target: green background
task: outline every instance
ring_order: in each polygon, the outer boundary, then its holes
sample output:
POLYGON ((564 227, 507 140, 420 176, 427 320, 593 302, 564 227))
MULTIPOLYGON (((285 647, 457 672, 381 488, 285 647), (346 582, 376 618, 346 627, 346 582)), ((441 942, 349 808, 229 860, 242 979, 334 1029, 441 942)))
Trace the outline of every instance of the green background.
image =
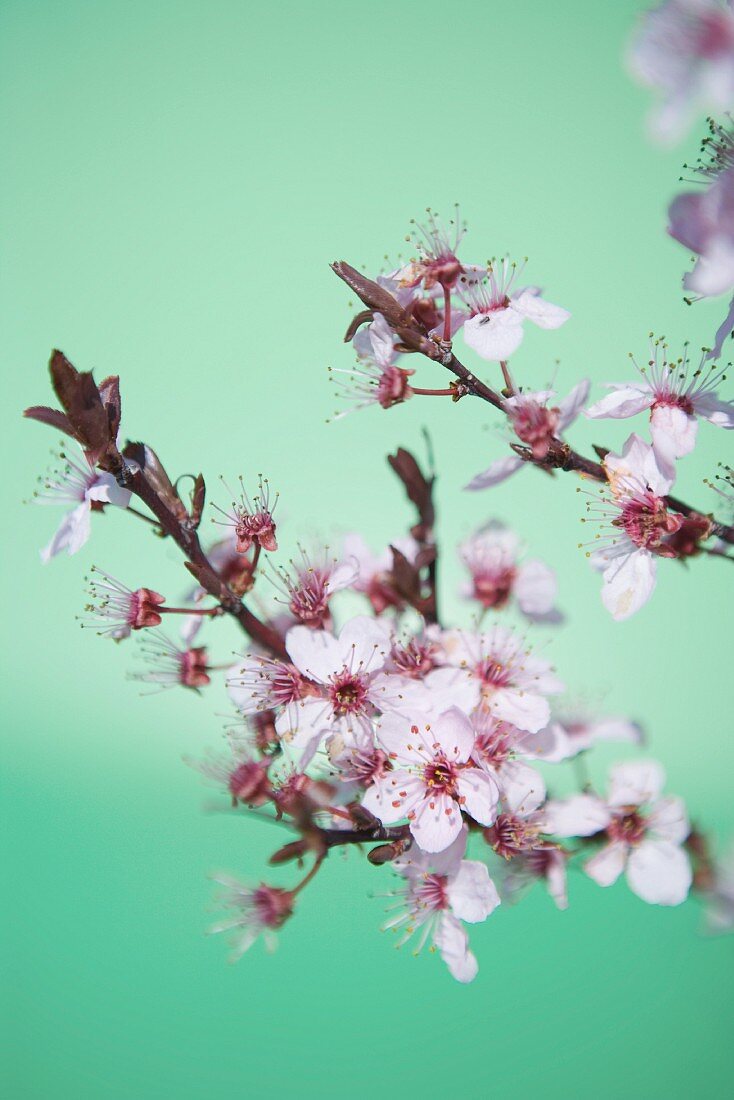
MULTIPOLYGON (((493 492, 463 495, 460 487, 502 450, 496 416, 479 402, 420 399, 386 414, 374 409, 327 426, 334 404, 325 368, 352 362, 341 342, 350 297, 326 266, 337 256, 374 271, 399 252, 411 216, 459 201, 471 227, 461 255, 477 263, 496 253, 530 254, 527 276, 574 316, 559 332, 530 331, 513 362, 521 383, 542 388, 560 360, 560 393, 585 373, 598 382, 628 377, 628 350, 644 358, 649 329, 699 346, 711 340, 724 303, 682 304, 679 280, 687 254, 665 236, 665 207, 700 134, 670 153, 650 146, 643 122, 650 98, 626 77, 621 57, 638 5, 626 2, 327 2, 3 3, 2 280, 4 638, 5 990, 2 1027, 7 1097, 98 1098, 240 1096, 440 1095, 721 1096, 732 1086, 732 942, 703 938, 697 902, 670 911, 646 906, 620 885, 606 892, 575 875, 569 911, 559 914, 540 890, 472 932, 481 974, 471 988, 454 984, 438 959, 396 951, 379 931, 390 874, 334 855, 305 896, 274 957, 257 945, 237 967, 228 967, 224 942, 206 937, 214 869, 257 878, 281 834, 267 824, 210 811, 217 798, 180 759, 220 743, 228 706, 220 683, 200 698, 169 692, 148 699, 127 679, 136 645, 114 646, 78 630, 83 573, 93 561, 125 580, 176 595, 186 584, 174 550, 121 512, 100 518, 82 554, 42 567, 37 555, 61 513, 22 505, 55 440, 47 429, 20 421, 21 407, 50 399, 44 363, 57 345, 81 368, 123 375, 125 432, 153 443, 174 473, 204 469, 214 499, 227 503, 214 478, 267 473, 279 490, 283 542, 360 527, 377 545, 403 531, 408 514, 383 458, 398 443, 421 449, 421 425, 430 426, 439 469, 444 604, 460 617, 452 542, 492 515, 506 519, 558 572, 568 628, 540 639, 574 693, 644 721, 670 782, 722 842, 733 832, 729 567, 715 560, 662 564, 655 600, 630 622, 613 625, 599 602, 599 584, 578 548, 582 502, 572 482, 528 472, 493 492)), ((727 438, 703 424, 698 451, 681 469, 680 494, 710 508, 714 497, 701 483, 726 454, 727 438)), ((619 446, 630 424, 580 424, 572 441, 619 446)), ((209 636, 221 660, 242 642, 225 627, 209 636)), ((422 385, 443 385, 439 367, 423 365, 422 385)))

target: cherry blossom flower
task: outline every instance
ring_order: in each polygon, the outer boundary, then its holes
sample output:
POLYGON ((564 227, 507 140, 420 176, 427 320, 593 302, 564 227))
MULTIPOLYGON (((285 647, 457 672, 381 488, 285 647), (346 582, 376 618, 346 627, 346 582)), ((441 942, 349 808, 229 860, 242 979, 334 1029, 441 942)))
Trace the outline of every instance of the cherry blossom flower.
POLYGON ((531 286, 516 291, 513 286, 525 267, 524 263, 518 266, 505 257, 489 265, 485 278, 476 277, 475 273, 464 277, 458 289, 469 309, 469 315, 462 326, 465 343, 487 361, 505 361, 516 351, 523 339, 523 323, 528 319, 543 329, 556 329, 571 317, 568 311, 543 299, 537 288, 531 286))
POLYGON ((511 723, 521 730, 536 732, 548 723, 550 711, 546 695, 562 692, 565 688, 553 672, 551 663, 530 654, 522 638, 509 628, 495 624, 489 631, 477 634, 459 630, 445 632, 443 644, 447 667, 438 669, 426 676, 426 683, 432 691, 441 687, 453 694, 457 705, 468 712, 478 707, 499 720, 511 723))
POLYGON ((453 977, 463 983, 473 981, 478 971, 478 963, 469 948, 468 937, 462 923, 476 923, 486 920, 500 903, 500 897, 485 865, 481 862, 463 859, 466 846, 467 830, 464 826, 450 846, 440 853, 428 854, 414 846, 403 856, 393 862, 393 867, 406 878, 405 888, 395 894, 402 899, 397 907, 399 911, 382 926, 402 934, 397 946, 402 946, 419 929, 418 945, 413 954, 418 954, 429 939, 439 951, 453 977))
POLYGON ((132 590, 94 565, 91 570, 96 576, 90 581, 89 594, 94 602, 86 605, 85 610, 93 617, 92 621, 82 625, 98 626, 98 633, 118 641, 129 637, 132 631, 158 626, 163 618, 157 609, 165 602, 165 598, 153 590, 146 588, 132 590))
POLYGON ((298 724, 298 707, 303 699, 319 695, 318 686, 299 673, 295 665, 260 654, 249 654, 229 669, 226 682, 230 697, 241 714, 250 717, 263 713, 275 712, 278 716, 275 723, 276 732, 283 735, 298 724))
POLYGON ((401 537, 396 539, 379 555, 374 554, 359 533, 350 533, 343 538, 343 556, 345 560, 356 562, 357 572, 351 585, 355 590, 364 594, 369 600, 376 614, 381 614, 389 607, 399 608, 405 603, 396 589, 392 577, 393 560, 392 547, 398 550, 411 565, 415 563, 421 548, 413 537, 401 537))
POLYGON ((560 617, 554 613, 557 585, 555 572, 539 560, 534 559, 522 563, 518 560, 520 555, 520 541, 514 533, 497 521, 491 521, 472 535, 469 539, 459 546, 459 557, 471 573, 471 581, 462 587, 461 593, 464 598, 478 601, 485 610, 504 608, 513 597, 521 612, 531 620, 556 620, 560 617))
POLYGON ((273 513, 278 500, 277 493, 271 507, 269 482, 260 476, 258 493, 251 501, 245 490, 242 477, 239 477, 240 493, 239 498, 232 501, 230 513, 214 505, 217 511, 225 517, 225 521, 216 521, 221 525, 231 527, 235 535, 237 553, 246 554, 252 546, 271 552, 277 550, 276 528, 273 518, 273 513))
POLYGON ((660 142, 671 143, 681 138, 698 111, 702 109, 715 111, 728 109, 734 100, 734 13, 729 4, 714 0, 667 0, 642 15, 639 28, 630 46, 628 58, 632 73, 643 83, 656 90, 659 102, 650 119, 651 132, 660 142))
POLYGON ((587 409, 585 415, 590 418, 627 418, 649 409, 652 441, 658 454, 670 469, 676 459, 690 453, 695 445, 699 416, 717 427, 734 429, 734 404, 719 399, 715 389, 726 377, 724 369, 712 364, 707 366, 708 351, 704 350, 698 364, 694 368, 686 347, 678 359, 669 361, 666 346, 660 339, 651 342, 650 357, 646 366, 637 367, 641 377, 640 382, 608 384, 609 394, 587 409))
POLYGON ((466 228, 458 220, 458 207, 456 217, 446 226, 440 221, 436 213, 429 209, 426 210, 427 220, 424 224, 411 219, 411 225, 414 226, 413 239, 418 249, 418 256, 403 270, 401 280, 405 286, 415 287, 419 285, 426 291, 430 291, 438 285, 446 292, 454 287, 463 270, 462 264, 455 255, 466 228))
POLYGON ((688 857, 682 846, 690 832, 684 803, 677 797, 660 797, 666 779, 662 768, 656 761, 629 761, 615 765, 610 772, 609 792, 606 802, 591 794, 582 794, 563 801, 547 803, 546 814, 549 831, 560 837, 606 835, 603 847, 584 864, 585 872, 601 886, 611 886, 624 871, 631 891, 650 904, 677 905, 686 899, 692 880, 692 872, 688 857))
POLYGON ((49 472, 40 481, 41 487, 32 494, 34 503, 45 505, 60 505, 69 508, 48 545, 41 552, 41 558, 44 563, 64 551, 71 555, 77 553, 88 540, 91 532, 91 511, 101 511, 108 504, 124 508, 128 506, 131 492, 120 487, 114 477, 108 473, 96 470, 81 450, 78 458, 71 458, 66 450, 60 451, 58 456, 63 464, 60 468, 49 472))
POLYGON ((185 762, 226 790, 235 806, 239 803, 255 807, 264 805, 271 799, 273 790, 269 775, 272 760, 267 757, 254 757, 249 750, 249 746, 241 744, 229 737, 229 751, 227 755, 213 753, 201 760, 185 757, 185 762))
POLYGON ((230 876, 221 874, 214 876, 214 881, 226 888, 219 900, 222 907, 237 910, 237 915, 217 922, 209 928, 209 934, 232 933, 233 949, 230 958, 231 963, 237 961, 262 934, 267 951, 273 951, 277 945, 277 931, 293 913, 295 892, 262 884, 252 887, 230 876))
POLYGON ((600 497, 595 505, 589 505, 589 516, 607 525, 604 534, 598 534, 593 560, 594 566, 603 572, 602 602, 616 620, 621 621, 631 616, 650 599, 655 586, 658 556, 675 557, 675 551, 666 545, 666 538, 679 530, 684 517, 669 511, 664 498, 672 486, 673 478, 667 469, 663 469, 655 449, 634 434, 629 437, 620 456, 610 452, 605 456, 604 465, 609 481, 609 497, 600 497))
MULTIPOLYGON (((340 397, 353 402, 353 409, 361 409, 376 403, 385 410, 408 399, 413 395, 408 380, 416 371, 397 366, 398 353, 395 347, 396 338, 382 314, 375 312, 373 321, 355 335, 353 343, 359 359, 358 366, 350 369, 330 368, 330 376, 335 380, 340 397)), ((333 420, 343 418, 350 410, 334 413, 333 420)))
POLYGON ((210 683, 207 648, 201 646, 177 645, 161 630, 153 629, 148 632, 145 640, 141 645, 141 650, 150 666, 149 670, 133 674, 131 678, 148 683, 158 684, 161 690, 178 685, 198 691, 202 687, 210 683))
MULTIPOLYGON (((588 395, 590 383, 585 378, 573 388, 570 393, 555 406, 549 408, 547 403, 552 395, 552 391, 523 394, 510 399, 506 403, 508 415, 517 437, 537 451, 539 456, 545 457, 552 438, 562 439, 565 431, 579 416, 588 395)), ((500 484, 527 464, 519 455, 513 453, 493 462, 486 470, 476 476, 464 487, 468 490, 475 491, 500 484)))
POLYGON ((326 549, 319 555, 310 555, 299 546, 300 561, 290 561, 291 573, 282 568, 275 569, 271 579, 282 595, 282 600, 295 620, 313 628, 319 628, 330 625, 330 601, 335 593, 349 587, 356 579, 360 570, 356 560, 341 561, 329 557, 326 549))
POLYGON ((299 699, 295 707, 289 708, 275 724, 295 749, 303 749, 302 766, 310 758, 324 735, 341 732, 348 740, 353 731, 370 730, 372 717, 391 700, 389 679, 381 672, 390 651, 390 636, 383 625, 366 616, 357 616, 346 623, 337 637, 327 631, 311 629, 300 625, 292 627, 286 635, 286 649, 298 673, 309 680, 316 690, 299 699))
POLYGON ((554 847, 542 834, 548 833, 545 811, 545 786, 538 773, 531 769, 532 775, 528 775, 526 784, 519 782, 506 782, 502 795, 500 811, 491 826, 483 830, 483 838, 497 854, 507 861, 536 850, 554 847))
POLYGON ((519 758, 527 755, 534 756, 533 745, 534 737, 526 731, 519 730, 510 723, 500 721, 485 712, 480 711, 474 721, 475 742, 472 757, 474 761, 491 775, 498 788, 504 805, 519 806, 526 805, 529 799, 534 800, 534 805, 539 805, 545 797, 545 784, 542 776, 535 768, 519 758))
POLYGON ((408 717, 390 714, 383 716, 377 727, 377 743, 386 752, 393 769, 376 779, 364 796, 363 805, 387 826, 407 818, 414 840, 425 852, 439 852, 448 847, 462 830, 462 810, 481 824, 488 825, 495 819, 499 793, 496 783, 489 773, 477 767, 471 759, 475 738, 471 723, 459 709, 454 707, 444 712, 434 721, 425 715, 408 717))
POLYGON ((408 638, 394 638, 386 668, 391 673, 411 679, 421 680, 437 666, 440 652, 439 629, 434 626, 427 626, 420 633, 408 638))

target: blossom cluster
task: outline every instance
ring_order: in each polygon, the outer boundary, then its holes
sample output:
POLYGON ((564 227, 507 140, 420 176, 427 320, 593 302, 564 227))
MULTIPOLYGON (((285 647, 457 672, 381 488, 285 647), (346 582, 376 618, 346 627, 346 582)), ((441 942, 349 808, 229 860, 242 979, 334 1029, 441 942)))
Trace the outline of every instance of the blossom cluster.
MULTIPOLYGON (((593 566, 603 574, 602 601, 615 619, 626 619, 646 603, 654 590, 659 558, 686 559, 705 550, 717 552, 720 527, 709 514, 687 507, 670 496, 677 478, 677 461, 694 450, 700 420, 723 429, 734 428, 734 403, 719 396, 719 387, 726 382, 726 368, 712 361, 708 349, 693 357, 685 346, 679 356, 672 356, 665 341, 650 336, 647 358, 639 364, 632 358, 633 378, 607 385, 608 394, 589 404, 590 381, 582 379, 562 399, 552 390, 527 388, 517 384, 508 359, 522 341, 524 323, 528 320, 547 330, 559 327, 571 317, 566 310, 543 299, 537 287, 516 285, 523 267, 503 259, 483 268, 458 257, 463 231, 454 219, 452 236, 430 211, 426 223, 417 229, 415 257, 386 276, 355 280, 341 265, 336 270, 373 307, 355 318, 352 342, 360 364, 354 371, 341 371, 341 396, 355 399, 360 409, 371 403, 386 410, 416 395, 448 396, 455 402, 472 393, 489 401, 505 415, 511 438, 509 453, 494 460, 465 486, 471 492, 497 486, 530 464, 545 469, 573 469, 600 482, 602 488, 588 506, 586 521, 597 525, 592 541, 586 547, 593 566), (648 416, 650 442, 632 433, 619 454, 606 450, 600 464, 586 462, 566 443, 566 432, 582 414, 591 420, 648 416), (457 373, 460 366, 453 339, 460 336, 469 349, 498 367, 503 386, 500 392, 476 384, 478 371, 444 389, 419 388, 412 379, 418 370, 400 364, 417 351, 457 373)), ((497 544, 491 553, 502 556, 497 544)))

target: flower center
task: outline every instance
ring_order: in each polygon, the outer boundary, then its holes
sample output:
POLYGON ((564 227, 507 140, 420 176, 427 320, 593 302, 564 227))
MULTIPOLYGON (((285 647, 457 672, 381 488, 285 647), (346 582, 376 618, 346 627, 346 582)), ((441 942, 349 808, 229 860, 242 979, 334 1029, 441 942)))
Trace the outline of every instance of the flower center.
POLYGON ((504 813, 499 815, 493 826, 484 830, 484 837, 497 854, 508 860, 524 852, 539 848, 538 836, 539 828, 525 820, 509 813, 504 813))
POLYGON ((395 366, 388 366, 383 370, 378 383, 377 390, 378 401, 381 407, 386 409, 405 400, 408 395, 410 389, 408 381, 409 375, 413 373, 395 366))
POLYGON ((204 686, 210 682, 210 678, 207 673, 207 651, 205 647, 194 647, 181 654, 180 663, 180 681, 182 685, 193 688, 204 686))
POLYGON ((669 513, 663 499, 648 493, 644 497, 631 499, 625 502, 620 516, 612 521, 613 525, 623 528, 631 540, 639 547, 647 549, 657 549, 661 544, 664 537, 678 530, 682 522, 682 517, 674 516, 669 513))
POLYGON ((430 763, 426 765, 423 771, 423 779, 426 786, 434 793, 448 796, 454 798, 458 798, 457 786, 458 768, 444 756, 440 756, 430 763))
POLYGON ((511 679, 509 671, 504 665, 495 659, 491 658, 483 658, 477 666, 476 673, 483 685, 487 689, 495 689, 509 685, 511 679))
POLYGON ((473 580, 474 596, 486 609, 495 608, 500 608, 506 605, 513 587, 516 572, 514 568, 510 567, 499 571, 474 574, 473 580))
POLYGON ((279 928, 292 913, 292 894, 288 891, 263 885, 257 888, 252 894, 252 904, 260 924, 269 928, 279 928))
POLYGON ((364 711, 367 700, 367 687, 363 678, 351 672, 345 668, 342 673, 335 677, 329 690, 330 697, 335 715, 339 717, 364 711))
POLYGON ((426 874, 414 887, 413 891, 414 899, 418 907, 435 911, 444 910, 449 907, 447 886, 448 882, 447 876, 435 874, 426 874))
POLYGON ((560 411, 557 407, 549 408, 531 400, 524 401, 512 414, 512 421, 514 430, 519 439, 530 447, 535 459, 542 459, 546 457, 557 428, 560 416, 560 411))
POLYGON ((635 810, 615 817, 607 829, 607 833, 612 841, 625 843, 629 845, 637 845, 643 840, 647 827, 645 818, 635 810))
POLYGON ((693 415, 695 410, 692 401, 686 396, 681 394, 669 393, 658 396, 654 402, 653 408, 668 407, 676 407, 682 409, 687 415, 693 415))

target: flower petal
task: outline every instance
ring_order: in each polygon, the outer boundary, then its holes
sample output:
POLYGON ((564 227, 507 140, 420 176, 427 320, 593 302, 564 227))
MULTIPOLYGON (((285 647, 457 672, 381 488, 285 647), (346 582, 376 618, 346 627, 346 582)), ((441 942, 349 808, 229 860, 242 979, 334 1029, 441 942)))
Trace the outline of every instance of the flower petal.
POLYGON ((585 415, 590 419, 605 418, 626 418, 640 413, 651 406, 654 399, 649 387, 642 387, 621 384, 611 386, 608 394, 592 405, 586 410, 585 415))
POLYGON ((662 840, 658 841, 647 837, 641 844, 630 853, 627 865, 627 880, 631 890, 643 900, 649 903, 669 906, 681 904, 687 897, 692 881, 692 873, 689 858, 680 846, 662 840))
POLYGON ((410 830, 415 840, 425 852, 440 852, 447 848, 461 832, 462 820, 458 804, 446 794, 426 794, 423 787, 423 798, 415 805, 414 814, 410 820, 410 830))
POLYGON ((469 948, 468 935, 458 920, 449 913, 443 912, 434 935, 434 942, 438 948, 444 961, 453 977, 463 983, 471 982, 478 972, 478 965, 475 957, 469 948))
POLYGON ((507 359, 518 349, 523 337, 522 316, 513 309, 503 308, 488 314, 479 314, 466 320, 463 327, 464 342, 486 361, 498 361, 507 359))
POLYGON ((457 874, 449 881, 447 889, 449 903, 455 916, 469 923, 477 923, 485 920, 500 903, 500 897, 485 864, 477 861, 462 860, 457 874))
POLYGON ((571 316, 570 312, 561 307, 547 301, 530 289, 526 289, 511 301, 511 308, 543 329, 557 329, 567 321, 571 316))
POLYGON ((634 548, 628 553, 622 554, 605 567, 603 576, 604 580, 601 596, 604 605, 616 621, 622 621, 628 618, 641 608, 650 598, 655 588, 657 562, 650 552, 641 548, 634 548))
POLYGON ((523 461, 519 456, 512 454, 495 461, 484 471, 473 478, 464 488, 470 491, 476 491, 495 486, 501 483, 521 468, 523 461))
POLYGON ((544 808, 545 827, 544 831, 559 837, 586 837, 594 835, 607 827, 611 820, 611 813, 601 799, 591 794, 580 794, 565 800, 548 802, 544 808))
POLYGON ((471 767, 462 770, 457 781, 457 788, 460 795, 463 800, 462 807, 474 820, 483 825, 489 826, 496 820, 499 797, 499 789, 495 780, 488 772, 478 768, 471 767))
POLYGON ((665 783, 665 771, 656 760, 638 760, 636 761, 624 761, 613 766, 610 770, 610 778, 608 803, 611 807, 638 806, 644 805, 657 799, 665 783))
POLYGON ((617 880, 624 869, 627 856, 627 846, 619 841, 604 846, 601 850, 585 863, 583 869, 599 886, 606 887, 611 885, 617 880))

